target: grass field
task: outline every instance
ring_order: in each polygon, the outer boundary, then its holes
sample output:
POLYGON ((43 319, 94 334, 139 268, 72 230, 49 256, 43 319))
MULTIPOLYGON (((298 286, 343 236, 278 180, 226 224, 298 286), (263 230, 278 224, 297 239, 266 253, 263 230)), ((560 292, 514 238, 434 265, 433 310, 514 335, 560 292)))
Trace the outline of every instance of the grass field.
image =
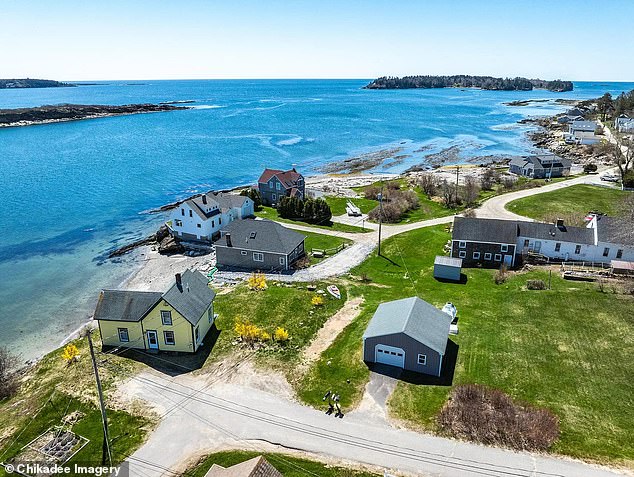
POLYGON ((509 203, 507 209, 517 214, 540 220, 551 220, 557 216, 570 218, 580 225, 588 212, 593 211, 601 212, 610 215, 619 215, 622 210, 621 204, 629 192, 604 187, 581 184, 572 186, 562 189, 516 200, 509 203))
POLYGON ((379 477, 379 474, 358 471, 340 467, 331 466, 310 460, 276 453, 262 453, 247 451, 226 451, 212 454, 203 459, 201 462, 187 472, 188 477, 203 477, 212 465, 216 464, 226 468, 250 459, 259 455, 264 455, 268 462, 286 477, 304 477, 308 475, 313 475, 321 477, 379 477))
POLYGON ((323 199, 327 202, 331 209, 333 216, 343 215, 347 213, 346 209, 346 205, 349 200, 353 202, 360 209, 363 214, 367 214, 378 205, 377 201, 361 197, 357 198, 353 198, 326 196, 323 199))
POLYGON ((327 224, 311 224, 304 222, 291 220, 279 217, 277 210, 276 208, 263 206, 261 211, 256 212, 255 215, 262 218, 267 218, 279 222, 307 226, 340 232, 357 233, 369 232, 371 229, 364 229, 360 226, 356 226, 331 222, 327 224))
MULTIPOLYGON (((595 284, 563 281, 556 273, 552 277, 552 290, 528 291, 525 287, 527 279, 548 279, 544 270, 513 274, 505 284, 495 285, 493 280, 494 270, 464 269, 468 279, 465 285, 441 283, 433 279, 433 259, 450 236, 443 226, 418 230, 394 237, 385 242, 384 253, 390 260, 373 256, 352 272, 356 275, 365 274, 371 279, 370 283, 352 282, 348 287, 349 296, 365 296, 362 314, 342 332, 298 385, 298 393, 304 401, 319 408, 324 390, 335 389, 341 394, 342 405, 349 407, 360 399, 370 372, 361 360, 362 334, 379 302, 416 295, 439 307, 450 300, 458 307, 460 334, 450 338, 460 347, 452 384, 479 383, 502 389, 514 398, 549 408, 560 417, 562 434, 553 450, 560 453, 606 462, 631 464, 634 460, 634 414, 631 377, 634 373, 634 296, 600 292, 595 284)), ((450 386, 414 385, 400 382, 390 401, 390 413, 415 427, 436 431, 435 418, 450 392, 450 386)))
POLYGON ((300 232, 306 236, 305 245, 305 251, 309 256, 310 264, 312 265, 323 260, 328 257, 317 258, 313 257, 311 253, 312 249, 325 250, 330 250, 335 249, 344 244, 351 244, 353 241, 340 237, 308 232, 300 232))
MULTIPOLYGON (((77 411, 83 415, 70 429, 91 441, 71 459, 68 463, 101 464, 102 438, 101 415, 97 405, 96 390, 86 339, 75 341, 79 348, 81 356, 78 362, 67 367, 60 356, 61 352, 57 350, 46 356, 24 376, 23 383, 17 395, 10 399, 0 402, 0 461, 8 462, 29 442, 53 426, 61 424, 64 417, 77 411)), ((118 463, 140 446, 153 424, 147 418, 109 409, 108 416, 114 463, 118 463)), ((100 354, 100 372, 106 396, 120 373, 132 372, 136 364, 115 356, 109 356, 110 363, 106 367, 104 356, 100 354)), ((6 475, 4 469, 0 467, 0 476, 6 475)))

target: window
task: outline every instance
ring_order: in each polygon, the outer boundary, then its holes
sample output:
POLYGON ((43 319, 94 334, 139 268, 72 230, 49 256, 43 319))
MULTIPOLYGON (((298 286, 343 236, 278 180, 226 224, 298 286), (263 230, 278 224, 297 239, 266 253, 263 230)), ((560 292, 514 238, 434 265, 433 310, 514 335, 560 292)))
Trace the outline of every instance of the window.
POLYGON ((279 260, 280 265, 285 265, 286 262, 285 257, 280 257, 279 260))
POLYGON ((197 325, 194 331, 195 336, 195 340, 197 344, 198 343, 200 338, 199 329, 197 325))
POLYGON ((216 221, 212 220, 212 227, 215 227, 215 222, 216 221))
POLYGON ((459 248, 466 248, 466 242, 464 241, 459 241, 459 248))
POLYGON ((119 341, 122 342, 129 342, 129 336, 128 329, 126 328, 118 328, 119 341))
POLYGON ((575 250, 575 254, 580 254, 581 250, 581 245, 576 245, 575 250))
POLYGON ((495 261, 501 261, 501 254, 495 254, 495 261))
POLYGON ((617 252, 616 257, 617 259, 621 259, 623 254, 623 250, 622 249, 618 249, 617 252))
POLYGON ((220 216, 218 220, 219 220, 219 225, 223 224, 222 223, 222 220, 220 216))
POLYGON ((181 215, 184 216, 185 216, 185 212, 184 208, 181 208, 181 215))
POLYGON ((171 311, 167 311, 163 310, 161 312, 161 316, 162 324, 165 325, 171 326, 172 324, 172 320, 171 311))
POLYGON ((276 183, 276 190, 280 190, 280 183, 278 183, 280 182, 276 183))
POLYGON ((193 215, 192 210, 189 210, 189 217, 193 217, 193 215))
POLYGON ((501 252, 508 252, 508 244, 502 244, 501 247, 501 252))
POLYGON ((524 247, 528 247, 530 242, 529 243, 529 239, 525 239, 524 242, 524 247))
POLYGON ((610 249, 607 247, 605 247, 603 251, 603 255, 604 257, 608 257, 610 249))
POLYGON ((253 231, 251 232, 250 233, 249 238, 251 239, 255 239, 257 234, 257 232, 253 231))
POLYGON ((263 253, 255 252, 253 254, 253 261, 262 262, 264 262, 264 257, 263 253))
POLYGON ((463 250, 459 252, 459 258, 466 258, 466 251, 463 250))
POLYGON ((561 243, 556 243, 555 246, 555 252, 559 252, 561 248, 561 243))
POLYGON ((276 194, 272 194, 272 200, 276 200, 276 194))
POLYGON ((199 223, 197 223, 197 228, 201 228, 201 224, 199 223))
POLYGON ((166 345, 175 345, 175 339, 174 332, 172 331, 164 331, 164 341, 166 345))
POLYGON ((273 181, 270 181, 269 183, 269 187, 271 188, 275 187, 273 185, 273 181))
POLYGON ((491 260, 492 254, 490 253, 485 253, 484 256, 484 260, 491 260))
POLYGON ((423 354, 418 354, 418 358, 417 361, 419 365, 425 366, 426 364, 427 356, 423 354))
POLYGON ((472 257, 475 261, 476 260, 480 259, 480 252, 474 252, 472 257))
POLYGON ((211 324, 213 320, 213 308, 210 306, 207 312, 208 318, 208 322, 211 324))
POLYGON ((178 219, 175 220, 175 225, 178 227, 182 227, 182 221, 178 219))
POLYGON ((247 254, 247 251, 241 251, 241 255, 244 256, 248 255, 247 254))

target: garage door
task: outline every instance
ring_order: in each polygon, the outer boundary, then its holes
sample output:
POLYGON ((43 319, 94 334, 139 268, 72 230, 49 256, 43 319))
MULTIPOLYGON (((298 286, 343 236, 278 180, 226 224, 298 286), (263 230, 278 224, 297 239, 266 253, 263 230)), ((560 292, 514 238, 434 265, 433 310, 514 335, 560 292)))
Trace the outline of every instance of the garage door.
POLYGON ((380 344, 375 346, 375 362, 394 366, 404 368, 405 357, 405 353, 403 349, 380 344))

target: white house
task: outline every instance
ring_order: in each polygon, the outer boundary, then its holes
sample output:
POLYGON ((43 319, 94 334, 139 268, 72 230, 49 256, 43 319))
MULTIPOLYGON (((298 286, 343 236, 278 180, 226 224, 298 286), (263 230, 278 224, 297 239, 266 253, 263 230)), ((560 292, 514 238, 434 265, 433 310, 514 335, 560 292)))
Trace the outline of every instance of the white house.
POLYGON ((628 133, 630 132, 634 132, 634 118, 630 118, 625 115, 621 115, 615 119, 614 124, 616 130, 620 132, 628 133))
POLYGON ((205 241, 211 241, 220 235, 220 229, 234 220, 240 220, 254 215, 254 202, 246 196, 219 192, 221 193, 207 193, 180 203, 172 212, 170 216, 171 228, 173 235, 184 240, 205 241))
POLYGON ((587 145, 596 143, 600 141, 600 137, 595 135, 595 130, 597 127, 597 123, 593 121, 573 121, 569 123, 569 129, 568 133, 564 135, 564 138, 567 143, 586 144, 587 145))

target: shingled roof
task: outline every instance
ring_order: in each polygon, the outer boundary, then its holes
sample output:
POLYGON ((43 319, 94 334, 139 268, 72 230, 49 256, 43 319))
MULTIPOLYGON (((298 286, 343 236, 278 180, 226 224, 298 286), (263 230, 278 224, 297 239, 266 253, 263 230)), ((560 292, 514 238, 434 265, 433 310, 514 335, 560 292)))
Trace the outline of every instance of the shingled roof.
POLYGON ((138 322, 151 310, 162 297, 162 293, 158 292, 131 291, 123 290, 103 290, 100 295, 98 301, 94 314, 94 319, 104 321, 117 321, 138 322))
POLYGON ((302 243, 306 237, 299 233, 270 220, 264 220, 246 219, 239 221, 234 221, 227 225, 221 232, 226 236, 215 243, 215 247, 227 247, 226 234, 230 234, 232 246, 239 249, 263 252, 268 252, 286 254, 290 253, 302 243))
POLYGON ((554 224, 535 222, 527 222, 517 221, 518 236, 528 237, 540 240, 550 240, 574 243, 579 244, 594 244, 594 234, 593 230, 585 227, 579 227, 562 225, 558 227, 554 224))
POLYGON ((627 217, 617 217, 597 216, 597 229, 598 241, 633 246, 634 246, 634 220, 627 217))
POLYGON ((180 284, 175 282, 169 290, 162 295, 162 298, 181 314, 183 317, 193 325, 196 325, 215 297, 215 292, 209 288, 207 278, 199 272, 195 272, 188 269, 181 276, 181 280, 180 284))
POLYGON ((452 240, 483 242, 511 244, 515 244, 517 239, 517 222, 508 220, 478 218, 471 218, 455 216, 453 224, 452 240))
POLYGON ((378 337, 392 334, 403 333, 443 355, 445 351, 452 317, 425 301, 417 297, 412 297, 380 304, 369 323, 362 338, 378 337))
POLYGON ((265 183, 269 181, 272 177, 276 177, 284 186, 287 190, 296 186, 297 186, 299 180, 304 177, 294 169, 289 170, 285 171, 266 168, 258 180, 258 183, 265 183))
POLYGON ((278 471, 262 456, 259 456, 254 458, 227 468, 214 464, 204 477, 283 477, 283 475, 278 471))

